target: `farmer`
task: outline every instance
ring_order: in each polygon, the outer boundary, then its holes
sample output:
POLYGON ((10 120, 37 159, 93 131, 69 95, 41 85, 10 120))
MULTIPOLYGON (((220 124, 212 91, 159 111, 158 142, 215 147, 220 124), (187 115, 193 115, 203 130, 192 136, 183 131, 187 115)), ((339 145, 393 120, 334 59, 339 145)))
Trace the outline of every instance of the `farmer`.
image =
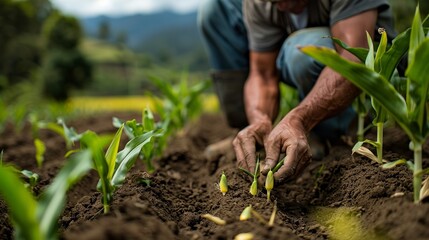
MULTIPOLYGON (((350 104, 361 91, 337 73, 317 62, 300 51, 296 46, 315 45, 333 48, 342 56, 353 61, 359 61, 352 54, 333 44, 330 36, 340 39, 351 47, 367 47, 366 31, 377 40, 381 36, 376 32, 379 27, 386 29, 390 40, 394 35, 392 15, 388 0, 205 0, 199 8, 198 22, 209 56, 210 63, 213 70, 212 78, 219 101, 230 126, 240 130, 232 141, 238 166, 254 171, 257 146, 263 146, 266 154, 265 164, 262 168, 263 175, 274 167, 283 153, 287 156, 283 166, 275 175, 276 181, 283 182, 297 177, 308 164, 313 156, 319 158, 324 156, 323 147, 325 142, 334 140, 347 133, 356 115, 350 104), (279 85, 280 81, 296 88, 301 102, 274 126, 272 122, 276 119, 279 109, 279 85)), ((209 147, 228 147, 228 139, 209 147)))

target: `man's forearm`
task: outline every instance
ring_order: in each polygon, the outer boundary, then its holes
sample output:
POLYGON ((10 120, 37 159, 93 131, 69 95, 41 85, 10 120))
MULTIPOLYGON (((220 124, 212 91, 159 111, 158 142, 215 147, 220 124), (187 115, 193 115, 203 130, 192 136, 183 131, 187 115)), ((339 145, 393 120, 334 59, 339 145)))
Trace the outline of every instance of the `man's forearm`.
POLYGON ((246 112, 247 117, 250 124, 260 121, 273 121, 277 117, 279 105, 279 94, 278 81, 277 76, 264 76, 256 74, 251 74, 245 86, 244 93, 246 112))
POLYGON ((359 95, 360 91, 359 89, 340 75, 329 68, 325 68, 321 73, 313 89, 299 105, 286 116, 292 120, 295 119, 303 124, 304 130, 308 132, 316 125, 325 119, 334 116, 350 106, 354 99, 359 95))

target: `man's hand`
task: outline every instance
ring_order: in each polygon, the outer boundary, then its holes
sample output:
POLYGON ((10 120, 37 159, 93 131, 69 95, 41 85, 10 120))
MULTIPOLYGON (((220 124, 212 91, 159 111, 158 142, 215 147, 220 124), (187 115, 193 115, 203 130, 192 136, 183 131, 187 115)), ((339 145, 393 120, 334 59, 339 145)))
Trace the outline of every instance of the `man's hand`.
POLYGON ((256 144, 264 145, 264 139, 266 139, 272 128, 272 124, 270 119, 267 118, 253 123, 239 132, 233 142, 234 149, 236 154, 237 162, 238 167, 244 168, 250 172, 253 172, 255 168, 256 156, 256 144))
POLYGON ((275 180, 278 182, 284 182, 292 179, 301 174, 301 173, 311 160, 311 153, 304 128, 301 123, 301 121, 293 121, 291 117, 286 116, 271 132, 264 143, 266 154, 265 164, 261 171, 264 176, 269 172, 269 170, 274 168, 279 160, 280 153, 286 153, 286 158, 283 165, 274 175, 275 180))

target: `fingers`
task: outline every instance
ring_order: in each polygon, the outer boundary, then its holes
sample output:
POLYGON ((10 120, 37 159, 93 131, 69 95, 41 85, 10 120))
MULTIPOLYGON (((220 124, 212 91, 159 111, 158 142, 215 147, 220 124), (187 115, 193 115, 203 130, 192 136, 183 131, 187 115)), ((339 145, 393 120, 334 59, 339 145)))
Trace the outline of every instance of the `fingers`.
POLYGON ((255 160, 256 156, 255 153, 256 149, 255 144, 255 139, 246 137, 245 133, 241 132, 240 132, 234 140, 233 143, 234 148, 236 155, 237 161, 237 165, 239 168, 243 168, 251 172, 253 172, 255 167, 255 160))
POLYGON ((249 141, 247 141, 243 144, 244 148, 243 146, 244 157, 248 167, 249 167, 249 171, 254 172, 256 164, 256 151, 255 142, 249 141))
POLYGON ((275 167, 278 161, 280 153, 280 142, 278 141, 267 141, 265 145, 266 153, 265 163, 263 168, 261 171, 262 174, 265 175, 272 169, 275 167))
POLYGON ((287 154, 283 165, 274 175, 275 181, 282 183, 292 179, 298 176, 304 169, 308 164, 310 162, 311 158, 310 152, 308 147, 298 144, 296 145, 289 146, 287 150, 287 154))

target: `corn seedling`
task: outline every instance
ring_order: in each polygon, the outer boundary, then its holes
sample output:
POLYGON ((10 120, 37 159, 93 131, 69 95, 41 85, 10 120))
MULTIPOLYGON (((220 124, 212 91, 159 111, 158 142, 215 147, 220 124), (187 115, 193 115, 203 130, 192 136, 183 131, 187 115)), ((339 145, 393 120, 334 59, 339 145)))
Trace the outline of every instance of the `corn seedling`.
POLYGON ((91 169, 90 151, 82 151, 71 156, 50 185, 47 188, 39 197, 37 201, 17 175, 13 168, 6 166, 0 166, 0 192, 9 209, 10 214, 14 228, 15 239, 42 240, 50 240, 58 238, 58 234, 57 221, 64 208, 66 200, 66 193, 71 186, 75 183, 91 169))
POLYGON ((138 124, 135 119, 124 123, 120 120, 116 118, 113 119, 113 125, 119 128, 124 125, 125 132, 130 139, 137 137, 149 132, 156 132, 150 140, 149 142, 144 145, 139 155, 145 164, 146 170, 151 174, 155 169, 153 162, 154 157, 161 155, 167 143, 168 123, 164 122, 155 122, 153 114, 149 108, 145 108, 142 115, 142 122, 138 124))
POLYGON ((274 226, 274 223, 277 211, 277 202, 275 202, 274 205, 272 213, 268 222, 268 226, 270 227, 274 226))
POLYGON ((70 150, 74 142, 78 140, 80 136, 75 132, 73 128, 68 128, 62 119, 58 119, 58 123, 51 122, 39 121, 35 115, 30 115, 29 118, 32 128, 32 133, 34 140, 34 144, 36 151, 36 156, 35 156, 38 167, 42 166, 44 159, 44 155, 46 151, 46 147, 43 141, 39 138, 39 133, 41 129, 47 129, 52 131, 63 137, 66 143, 66 147, 70 150))
POLYGON ((267 175, 265 183, 265 188, 267 192, 267 202, 271 201, 270 200, 270 196, 271 190, 272 190, 274 186, 274 181, 273 172, 274 171, 270 170, 267 175))
MULTIPOLYGON (((420 202, 420 192, 422 185, 422 178, 425 171, 422 168, 422 146, 426 139, 429 133, 427 102, 429 86, 427 79, 429 75, 429 69, 426 64, 429 59, 429 37, 425 31, 424 27, 428 24, 427 18, 422 23, 420 15, 419 8, 417 7, 412 26, 410 31, 406 31, 398 36, 392 44, 398 44, 398 38, 399 37, 409 36, 409 47, 408 51, 409 59, 409 64, 406 71, 407 81, 407 89, 405 99, 400 93, 388 80, 387 75, 381 72, 379 73, 360 64, 346 60, 340 56, 334 50, 321 47, 308 46, 300 49, 302 51, 341 74, 350 81, 372 97, 382 106, 411 139, 411 145, 414 152, 414 161, 412 164, 413 171, 414 203, 420 202)), ((386 59, 390 50, 398 52, 404 51, 398 47, 392 50, 393 45, 384 55, 381 61, 393 61, 392 59, 386 59)), ((389 64, 385 64, 390 68, 396 68, 394 61, 389 64)), ((401 39, 399 42, 404 43, 401 39)))
POLYGON ((254 172, 253 174, 246 170, 247 169, 239 168, 241 170, 248 175, 253 178, 252 184, 251 185, 249 191, 251 195, 256 196, 258 192, 258 182, 257 180, 259 176, 259 169, 260 165, 259 154, 258 154, 256 163, 255 167, 254 172))
POLYGON ((234 238, 234 240, 253 240, 254 238, 254 234, 252 233, 241 233, 237 235, 234 238))
POLYGON ((283 165, 285 158, 281 158, 283 159, 279 161, 273 169, 269 171, 266 177, 265 184, 265 188, 267 192, 267 202, 271 201, 270 200, 270 196, 271 192, 274 187, 274 173, 276 173, 280 168, 283 165))
POLYGON ((253 215, 258 221, 264 225, 267 225, 268 223, 254 208, 251 208, 252 217, 253 215))
POLYGON ((98 136, 95 132, 88 131, 83 134, 80 140, 82 147, 90 150, 95 170, 98 172, 100 179, 97 189, 101 191, 103 195, 102 199, 104 211, 105 213, 109 212, 109 207, 115 190, 122 185, 127 173, 134 165, 136 159, 140 153, 144 145, 148 143, 153 136, 157 134, 156 132, 152 131, 145 133, 132 139, 125 145, 124 149, 118 152, 121 135, 123 130, 123 126, 118 129, 105 154, 103 154, 103 149, 110 139, 110 137, 104 136, 98 136))
MULTIPOLYGON (((384 163, 382 157, 383 153, 383 130, 384 124, 387 119, 387 113, 381 105, 377 101, 377 100, 371 97, 372 106, 376 114, 373 123, 377 128, 377 140, 375 141, 369 140, 359 141, 352 150, 354 150, 357 148, 362 148, 362 143, 368 143, 375 147, 377 152, 376 158, 373 154, 369 157, 380 164, 384 163)), ((370 36, 367 31, 367 38, 369 50, 365 63, 366 67, 369 69, 380 73, 382 67, 380 62, 382 57, 386 51, 387 45, 387 33, 383 30, 380 32, 382 36, 380 43, 374 58, 374 45, 372 40, 370 36)), ((384 76, 388 81, 390 76, 384 76)), ((391 75, 391 72, 386 74, 391 75)))
POLYGON ((252 214, 252 205, 250 205, 246 207, 242 212, 239 217, 240 222, 241 221, 245 221, 251 218, 252 214))
POLYGON ((28 170, 22 170, 20 171, 19 171, 26 179, 27 177, 28 183, 23 184, 31 191, 32 193, 34 189, 34 188, 39 181, 40 178, 38 174, 28 170))
POLYGON ((12 165, 6 164, 8 165, 3 165, 3 151, 1 151, 0 154, 0 166, 7 167, 12 170, 13 170, 14 173, 26 179, 26 181, 24 184, 26 188, 33 192, 34 188, 37 184, 38 183, 40 178, 38 174, 28 170, 20 170, 14 166, 12 165))
MULTIPOLYGON (((369 34, 367 33, 368 50, 357 49, 348 47, 338 39, 334 39, 334 41, 363 61, 367 68, 376 72, 383 76, 387 80, 392 83, 393 83, 396 78, 394 76, 395 69, 408 48, 406 44, 410 36, 406 34, 399 35, 393 42, 392 46, 388 48, 387 34, 384 29, 380 28, 378 32, 381 34, 381 40, 375 53, 374 44, 369 34), (394 65, 393 69, 390 65, 394 65)), ((380 164, 383 164, 383 137, 384 125, 387 120, 388 114, 379 102, 371 96, 371 104, 375 114, 373 121, 373 125, 377 127, 377 140, 375 141, 367 139, 364 139, 363 134, 365 130, 364 127, 364 118, 367 114, 367 110, 365 104, 366 93, 364 92, 356 99, 358 116, 358 141, 352 149, 352 153, 357 153, 363 155, 380 164), (376 150, 376 155, 362 145, 365 143, 372 145, 376 150)))
POLYGON ((189 87, 187 73, 183 73, 179 84, 175 85, 171 84, 167 84, 162 80, 154 76, 149 76, 149 80, 156 86, 163 96, 162 101, 155 101, 156 112, 164 119, 168 122, 173 132, 183 128, 188 121, 199 114, 202 109, 202 103, 199 99, 204 91, 210 87, 211 81, 203 81, 189 87))
POLYGON ((226 221, 216 216, 214 216, 210 214, 206 214, 202 215, 202 217, 207 219, 213 222, 218 225, 225 225, 226 223, 226 221))
POLYGON ((225 195, 227 193, 228 189, 228 185, 226 176, 224 172, 223 172, 221 176, 221 178, 219 184, 219 188, 222 194, 225 195))

